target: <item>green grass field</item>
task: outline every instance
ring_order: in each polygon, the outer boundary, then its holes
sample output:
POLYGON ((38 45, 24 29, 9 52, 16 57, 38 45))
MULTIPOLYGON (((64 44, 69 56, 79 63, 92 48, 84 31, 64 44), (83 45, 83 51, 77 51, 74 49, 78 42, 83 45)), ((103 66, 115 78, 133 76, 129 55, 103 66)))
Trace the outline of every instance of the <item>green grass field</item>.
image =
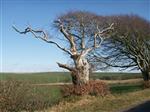
MULTIPOLYGON (((3 81, 1 80, 6 80, 10 79, 17 80, 26 81, 33 84, 45 83, 49 83, 64 82, 71 82, 71 78, 69 72, 49 72, 45 73, 0 73, 0 80, 3 81)), ((143 76, 139 73, 92 73, 94 74, 90 76, 91 79, 95 79, 112 80, 120 80, 131 79, 140 78, 143 76)))
MULTIPOLYGON (((15 80, 17 80, 25 82, 32 84, 41 84, 50 83, 67 82, 71 82, 71 78, 68 72, 52 72, 50 73, 0 73, 0 81, 15 80)), ((64 98, 62 97, 61 92, 61 86, 57 86, 41 85, 33 85, 33 91, 44 96, 45 99, 42 100, 49 100, 49 101, 51 104, 53 106, 64 98)), ((138 91, 143 90, 143 88, 142 83, 138 83, 117 83, 116 84, 112 83, 109 84, 110 90, 112 95, 119 95, 117 96, 123 95, 134 92, 138 91)), ((139 73, 95 73, 89 77, 92 79, 96 79, 111 80, 117 80, 134 79, 140 78, 143 76, 139 73)))
POLYGON ((0 73, 0 78, 1 82, 3 80, 10 80, 8 79, 15 80, 26 81, 26 82, 34 84, 44 83, 48 83, 63 82, 69 82, 71 81, 71 77, 70 77, 69 73, 63 72, 50 72, 45 73, 0 73))
MULTIPOLYGON (((51 83, 64 82, 71 82, 71 78, 69 73, 67 72, 48 72, 46 73, 0 73, 0 80, 2 81, 11 80, 15 80, 24 81, 28 83, 35 84, 51 83)), ((92 79, 96 79, 113 80, 118 80, 133 79, 140 78, 143 76, 139 73, 95 73, 89 77, 92 79)), ((42 94, 46 95, 46 97, 54 101, 59 99, 60 97, 60 87, 58 86, 34 86, 34 91, 38 92, 42 94)), ((134 91, 140 90, 142 89, 142 85, 140 84, 136 84, 136 83, 134 84, 110 84, 110 89, 113 94, 119 94, 134 91)))

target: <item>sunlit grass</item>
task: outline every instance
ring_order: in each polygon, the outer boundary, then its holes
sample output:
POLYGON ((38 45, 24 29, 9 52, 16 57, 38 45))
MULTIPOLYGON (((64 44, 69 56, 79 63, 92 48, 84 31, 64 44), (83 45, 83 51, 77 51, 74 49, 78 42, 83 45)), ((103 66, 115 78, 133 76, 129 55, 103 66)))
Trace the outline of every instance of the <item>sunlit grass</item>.
POLYGON ((56 111, 57 112, 114 112, 123 110, 128 108, 132 106, 142 102, 146 100, 150 100, 150 90, 148 89, 146 90, 144 90, 133 92, 122 94, 111 94, 105 97, 101 97, 97 96, 95 97, 91 96, 87 96, 81 97, 75 101, 71 102, 73 101, 68 102, 64 101, 58 105, 55 106, 49 109, 48 112, 56 111))

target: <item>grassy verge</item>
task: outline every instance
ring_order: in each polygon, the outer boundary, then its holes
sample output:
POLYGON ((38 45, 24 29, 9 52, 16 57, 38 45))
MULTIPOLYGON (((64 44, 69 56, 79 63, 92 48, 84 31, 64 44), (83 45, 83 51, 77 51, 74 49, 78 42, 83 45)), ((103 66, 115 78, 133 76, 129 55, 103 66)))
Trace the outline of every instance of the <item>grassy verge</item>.
POLYGON ((72 100, 68 102, 69 101, 62 101, 60 104, 53 107, 48 110, 48 112, 114 112, 128 108, 132 106, 141 102, 149 99, 150 101, 150 90, 146 89, 148 90, 144 90, 133 92, 128 93, 124 94, 117 94, 109 95, 105 97, 97 97, 87 96, 81 97, 77 100, 72 100))
POLYGON ((33 93, 36 93, 41 95, 44 96, 43 99, 44 101, 48 101, 49 102, 51 106, 59 102, 62 98, 61 92, 60 91, 60 87, 58 86, 34 86, 33 89, 33 93))
MULTIPOLYGON (((32 85, 31 88, 33 92, 30 93, 35 93, 40 96, 40 100, 43 102, 47 102, 51 108, 47 111, 49 112, 53 111, 54 112, 79 112, 77 111, 84 112, 112 112, 111 110, 115 111, 121 109, 123 109, 130 106, 138 103, 147 99, 150 99, 150 90, 144 90, 143 92, 142 84, 138 82, 139 83, 115 83, 109 84, 110 88, 111 94, 106 97, 101 97, 95 96, 97 97, 92 96, 76 97, 63 98, 60 90, 61 86, 50 86, 48 85, 46 86, 32 85)), ((39 98, 35 99, 38 100, 39 98)))
MULTIPOLYGON (((61 86, 34 86, 34 91, 45 96, 46 99, 44 100, 49 100, 51 102, 51 106, 55 105, 56 104, 60 101, 64 99, 62 98, 61 93, 61 86)), ((136 83, 132 84, 109 84, 110 88, 111 94, 116 95, 126 94, 127 93, 134 92, 138 91, 143 90, 143 87, 141 83, 136 83)))

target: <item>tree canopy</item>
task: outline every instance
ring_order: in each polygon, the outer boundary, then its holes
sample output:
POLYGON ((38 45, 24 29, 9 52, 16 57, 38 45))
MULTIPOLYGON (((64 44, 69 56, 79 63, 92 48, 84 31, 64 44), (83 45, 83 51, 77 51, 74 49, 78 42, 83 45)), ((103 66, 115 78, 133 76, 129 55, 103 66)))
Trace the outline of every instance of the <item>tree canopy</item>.
POLYGON ((98 65, 102 65, 100 67, 104 66, 102 67, 116 67, 120 68, 124 70, 127 69, 134 70, 136 69, 141 70, 142 73, 145 81, 149 79, 150 65, 150 22, 138 16, 134 15, 120 15, 118 16, 110 16, 106 17, 106 20, 109 21, 116 23, 114 25, 115 29, 112 36, 104 42, 101 49, 97 50, 97 53, 94 54, 94 56, 97 62, 97 66, 98 65), (104 63, 103 64, 99 64, 101 63, 104 63), (100 63, 98 64, 99 61, 100 63))

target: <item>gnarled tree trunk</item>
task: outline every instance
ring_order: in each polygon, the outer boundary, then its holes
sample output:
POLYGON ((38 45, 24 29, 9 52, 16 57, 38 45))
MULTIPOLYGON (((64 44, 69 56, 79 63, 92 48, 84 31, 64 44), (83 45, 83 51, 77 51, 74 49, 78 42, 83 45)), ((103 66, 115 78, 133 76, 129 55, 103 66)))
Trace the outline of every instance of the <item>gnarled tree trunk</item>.
POLYGON ((58 63, 59 67, 64 68, 70 71, 71 72, 72 82, 74 85, 79 85, 88 83, 89 79, 90 70, 90 66, 85 56, 79 55, 72 55, 71 58, 73 59, 75 67, 74 65, 74 67, 66 66, 68 65, 58 63))
POLYGON ((78 57, 75 61, 74 59, 75 62, 75 66, 73 70, 71 71, 72 81, 74 85, 79 85, 87 83, 89 80, 90 66, 88 62, 84 57, 80 57, 78 60, 78 57))

